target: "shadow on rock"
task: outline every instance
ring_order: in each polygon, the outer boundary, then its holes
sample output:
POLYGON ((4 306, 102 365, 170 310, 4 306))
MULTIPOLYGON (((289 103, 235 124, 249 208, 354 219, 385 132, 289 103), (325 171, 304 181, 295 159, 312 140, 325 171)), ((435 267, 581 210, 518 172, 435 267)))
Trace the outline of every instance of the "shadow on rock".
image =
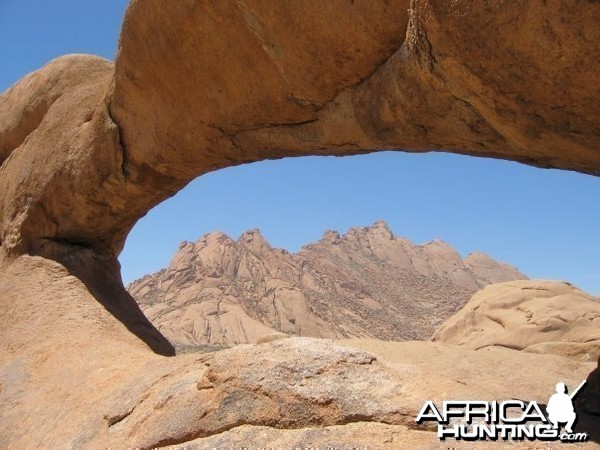
POLYGON ((175 349, 172 345, 145 316, 135 300, 124 288, 120 274, 120 265, 116 259, 104 257, 86 248, 80 248, 75 251, 71 248, 68 252, 63 255, 54 255, 53 259, 60 261, 69 272, 83 282, 96 300, 113 316, 125 326, 128 330, 140 339, 157 354, 165 356, 175 356, 175 349))

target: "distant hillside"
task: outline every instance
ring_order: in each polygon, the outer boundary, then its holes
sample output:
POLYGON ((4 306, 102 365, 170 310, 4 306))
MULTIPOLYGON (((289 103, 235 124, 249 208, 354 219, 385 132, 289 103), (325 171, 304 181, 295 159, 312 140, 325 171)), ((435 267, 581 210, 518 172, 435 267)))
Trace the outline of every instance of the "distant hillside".
POLYGON ((370 227, 350 229, 344 236, 328 230, 320 241, 304 247, 296 254, 271 247, 258 230, 247 231, 236 242, 221 232, 209 233, 194 243, 184 241, 174 256, 169 267, 132 283, 128 288, 148 317, 170 341, 177 345, 227 345, 253 342, 261 336, 277 332, 305 336, 335 338, 368 337, 389 340, 427 340, 439 325, 464 305, 477 290, 491 283, 527 278, 514 267, 498 262, 483 253, 474 253, 463 259, 452 247, 441 241, 433 241, 419 246, 401 237, 395 237, 385 223, 380 221, 370 227))

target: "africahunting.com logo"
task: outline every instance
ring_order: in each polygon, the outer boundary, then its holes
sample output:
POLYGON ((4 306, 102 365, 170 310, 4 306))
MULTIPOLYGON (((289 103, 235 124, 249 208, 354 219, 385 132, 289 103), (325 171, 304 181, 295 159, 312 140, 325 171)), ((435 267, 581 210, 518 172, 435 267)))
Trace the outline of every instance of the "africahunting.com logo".
POLYGON ((441 441, 451 437, 458 440, 499 440, 559 440, 565 442, 587 441, 588 435, 584 432, 574 433, 573 426, 577 417, 572 401, 586 382, 584 380, 569 396, 566 385, 562 383, 556 384, 556 391, 549 399, 545 411, 535 401, 527 402, 519 400, 491 401, 443 401, 440 408, 432 401, 426 401, 416 419, 418 424, 428 421, 437 422, 437 434, 441 441), (561 425, 565 426, 561 434, 561 425))

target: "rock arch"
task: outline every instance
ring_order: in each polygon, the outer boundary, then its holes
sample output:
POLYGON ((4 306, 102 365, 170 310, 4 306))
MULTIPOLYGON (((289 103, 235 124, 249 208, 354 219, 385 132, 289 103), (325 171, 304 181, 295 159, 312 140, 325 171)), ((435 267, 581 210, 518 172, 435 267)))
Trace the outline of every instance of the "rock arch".
MULTIPOLYGON (((180 392, 180 381, 193 375, 192 366, 209 366, 208 359, 168 361, 150 353, 142 342, 161 355, 173 354, 173 348, 147 320, 122 286, 117 258, 129 230, 149 209, 205 172, 262 159, 304 155, 348 155, 395 148, 414 152, 436 150, 513 160, 528 164, 600 175, 600 3, 591 1, 506 2, 421 0, 298 2, 132 0, 125 16, 116 63, 85 55, 64 56, 23 79, 0 97, 0 379, 0 394, 13 406, 0 425, 0 442, 22 446, 47 444, 133 443, 142 446, 183 442, 208 431, 219 432, 219 421, 199 426, 188 405, 193 392, 180 392), (149 427, 150 436, 127 435, 126 423, 134 408, 149 398, 162 408, 165 388, 178 396, 155 420, 174 418, 173 427, 149 427), (34 420, 37 434, 29 435, 23 424, 33 401, 45 412, 34 420), (97 407, 75 417, 63 404, 79 407, 88 397, 97 407), (67 375, 79 382, 66 391, 59 389, 67 375), (1 384, 6 379, 19 381, 9 386, 1 384)), ((342 410, 341 416, 321 418, 319 423, 347 423, 355 412, 342 410)), ((394 424, 398 414, 385 409, 372 419, 394 424)), ((212 390, 210 377, 205 381, 192 380, 203 397, 212 390)), ((159 407, 145 404, 134 424, 159 407)))
POLYGON ((439 150, 520 161, 532 165, 600 174, 600 53, 599 4, 595 2, 470 2, 417 1, 363 2, 203 2, 132 1, 126 14, 115 64, 93 56, 75 55, 62 57, 26 77, 2 95, 0 107, 0 245, 5 262, 22 254, 36 255, 62 262, 101 298, 121 298, 102 301, 126 324, 136 309, 120 285, 116 258, 130 229, 151 207, 178 191, 193 178, 219 168, 264 159, 303 155, 348 155, 387 149, 414 151, 439 150))

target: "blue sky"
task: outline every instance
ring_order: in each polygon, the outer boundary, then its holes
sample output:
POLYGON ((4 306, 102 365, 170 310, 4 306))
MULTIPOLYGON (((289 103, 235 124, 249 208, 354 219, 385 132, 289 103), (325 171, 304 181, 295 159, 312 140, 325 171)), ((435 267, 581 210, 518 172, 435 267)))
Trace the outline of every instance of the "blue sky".
MULTIPOLYGON (((136 225, 120 258, 125 283, 165 266, 182 240, 195 240, 208 231, 221 230, 235 238, 245 230, 258 226, 272 245, 295 251, 304 244, 319 239, 326 228, 345 232, 349 227, 369 225, 378 219, 386 220, 394 232, 418 243, 436 238, 445 240, 464 255, 477 249, 518 267, 531 277, 567 280, 596 295, 600 294, 600 179, 570 172, 537 169, 510 162, 435 153, 415 155, 398 152, 384 152, 370 155, 344 158, 316 157, 263 162, 227 169, 198 178, 176 196, 155 208, 136 225)), ((81 0, 0 0, 0 91, 4 91, 23 75, 42 66, 54 57, 69 53, 93 53, 110 59, 114 58, 125 1, 81 0)))

